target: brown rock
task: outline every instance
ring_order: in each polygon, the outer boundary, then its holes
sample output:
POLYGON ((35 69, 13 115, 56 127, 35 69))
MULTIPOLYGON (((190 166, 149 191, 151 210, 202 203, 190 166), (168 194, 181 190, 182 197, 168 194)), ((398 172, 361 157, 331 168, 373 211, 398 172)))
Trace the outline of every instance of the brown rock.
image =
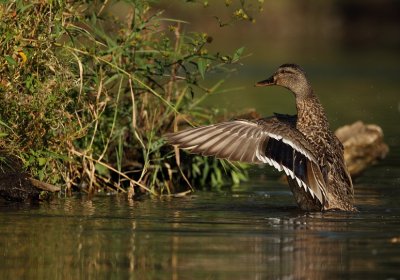
POLYGON ((372 124, 365 124, 360 121, 355 122, 355 123, 338 128, 335 132, 336 135, 343 144, 344 148, 344 157, 351 176, 357 176, 370 165, 374 163, 378 160, 384 158, 387 154, 389 150, 388 146, 384 143, 382 130, 379 126, 372 124))

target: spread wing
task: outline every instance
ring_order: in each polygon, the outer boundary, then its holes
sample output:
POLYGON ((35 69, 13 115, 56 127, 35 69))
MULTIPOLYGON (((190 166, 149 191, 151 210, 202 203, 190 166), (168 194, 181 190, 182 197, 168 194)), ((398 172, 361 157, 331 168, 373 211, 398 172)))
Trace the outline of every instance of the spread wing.
POLYGON ((286 175, 297 181, 299 187, 302 187, 318 200, 323 205, 326 198, 325 183, 320 166, 316 157, 304 136, 288 122, 283 121, 275 117, 255 121, 241 120, 230 121, 212 125, 193 128, 178 132, 165 135, 166 140, 171 144, 187 150, 193 153, 236 161, 252 163, 267 163, 280 171, 284 171, 286 175))

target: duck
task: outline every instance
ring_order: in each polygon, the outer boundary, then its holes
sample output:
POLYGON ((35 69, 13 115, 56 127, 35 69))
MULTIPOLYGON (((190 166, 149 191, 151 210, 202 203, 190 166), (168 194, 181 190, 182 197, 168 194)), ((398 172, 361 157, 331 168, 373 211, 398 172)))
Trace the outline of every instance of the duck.
POLYGON ((257 164, 267 164, 286 174, 289 187, 299 208, 305 211, 327 211, 332 210, 355 211, 353 184, 344 160, 344 149, 342 144, 331 130, 325 111, 319 99, 313 90, 304 70, 298 64, 288 63, 280 66, 272 76, 255 84, 256 87, 277 86, 284 87, 294 94, 296 105, 297 115, 290 115, 274 113, 273 116, 251 120, 239 119, 187 129, 164 135, 168 143, 195 154, 206 156, 211 156, 232 161, 257 164))

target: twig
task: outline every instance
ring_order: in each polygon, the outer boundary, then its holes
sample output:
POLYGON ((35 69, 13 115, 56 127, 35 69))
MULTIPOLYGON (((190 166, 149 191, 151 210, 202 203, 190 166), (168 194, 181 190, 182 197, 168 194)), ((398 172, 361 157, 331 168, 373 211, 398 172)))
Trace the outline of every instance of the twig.
POLYGON ((29 178, 31 184, 37 188, 47 191, 53 192, 57 192, 61 190, 61 188, 57 186, 47 183, 37 180, 33 178, 29 178))

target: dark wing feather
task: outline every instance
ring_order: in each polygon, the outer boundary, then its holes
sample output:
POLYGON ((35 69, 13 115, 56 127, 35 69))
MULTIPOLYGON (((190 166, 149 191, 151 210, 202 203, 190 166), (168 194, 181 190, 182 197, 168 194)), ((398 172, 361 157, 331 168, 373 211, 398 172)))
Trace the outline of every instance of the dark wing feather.
POLYGON ((236 161, 252 163, 267 163, 280 171, 284 171, 286 175, 296 180, 298 186, 309 192, 312 196, 317 198, 322 205, 326 199, 325 189, 325 183, 316 157, 304 136, 288 122, 282 121, 275 117, 254 121, 238 120, 184 130, 180 132, 167 134, 165 137, 169 143, 188 150, 193 153, 236 161))

